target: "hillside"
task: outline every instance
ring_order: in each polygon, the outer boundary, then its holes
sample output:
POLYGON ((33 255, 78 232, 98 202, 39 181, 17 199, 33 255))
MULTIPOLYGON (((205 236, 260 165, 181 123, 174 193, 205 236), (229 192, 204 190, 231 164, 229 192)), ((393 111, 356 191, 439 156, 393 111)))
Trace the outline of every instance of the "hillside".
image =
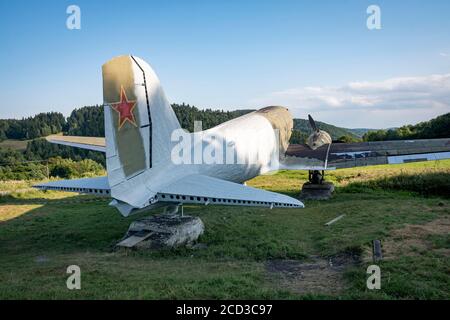
POLYGON ((369 132, 376 131, 377 129, 359 128, 352 128, 354 129, 347 128, 346 130, 350 131, 350 132, 359 137, 362 138, 364 135, 365 134, 369 132))
MULTIPOLYGON (((315 121, 317 126, 322 130, 328 132, 331 136, 333 140, 336 140, 343 136, 349 136, 354 139, 359 139, 362 137, 345 128, 339 127, 319 121, 315 121)), ((305 134, 310 134, 312 130, 307 119, 294 119, 294 129, 300 131, 305 134)))
POLYGON ((0 119, 0 142, 7 139, 12 139, 21 140, 32 139, 60 132, 63 130, 66 120, 62 114, 57 112, 49 112, 47 113, 41 113, 31 117, 19 119, 0 119))
MULTIPOLYGON (((0 141, 14 139, 19 140, 39 138, 47 135, 62 132, 67 135, 96 136, 104 136, 104 131, 103 110, 102 106, 95 105, 74 109, 68 118, 64 118, 62 114, 58 113, 42 113, 32 117, 19 120, 11 119, 0 120, 0 141)), ((255 110, 238 110, 230 111, 207 109, 202 110, 188 104, 171 104, 179 120, 182 127, 192 132, 194 121, 202 121, 203 129, 208 129, 224 122, 253 111, 255 110)), ((337 139, 343 136, 348 136, 357 139, 362 135, 353 133, 350 129, 342 128, 318 121, 317 123, 320 128, 330 133, 333 139, 337 139)), ((300 131, 302 136, 310 134, 310 129, 308 121, 303 119, 294 119, 294 129, 300 131)), ((6 146, 11 144, 7 143, 2 145, 6 146)))
MULTIPOLYGON (((45 175, 46 169, 44 164, 40 164, 39 161, 59 157, 80 161, 84 159, 90 159, 103 165, 105 164, 104 154, 91 151, 50 144, 41 138, 47 135, 62 132, 66 135, 97 136, 104 136, 103 106, 87 106, 72 111, 71 115, 66 118, 61 113, 42 113, 35 116, 19 120, 15 119, 0 120, 0 161, 2 165, 0 175, 0 180, 5 178, 12 179, 18 171, 21 177, 30 178, 35 177, 31 166, 39 168, 39 176, 45 175), (33 161, 33 164, 25 165, 25 161, 33 161)), ((374 130, 362 128, 356 129, 349 129, 336 126, 319 121, 315 121, 319 128, 328 132, 334 140, 340 140, 344 142, 360 141, 362 134, 365 141, 412 139, 450 137, 450 113, 425 122, 387 130, 374 130)), ((188 104, 172 104, 172 106, 182 127, 192 132, 194 121, 202 121, 202 129, 208 129, 226 121, 236 118, 254 110, 241 110, 229 111, 208 109, 202 110, 188 104)), ((290 143, 304 143, 311 131, 309 123, 306 119, 294 119, 294 129, 290 143)))
POLYGON ((386 130, 379 130, 367 132, 362 138, 366 141, 379 141, 396 140, 419 139, 450 138, 450 112, 430 120, 419 123, 415 125, 406 125, 399 128, 395 128, 386 130))

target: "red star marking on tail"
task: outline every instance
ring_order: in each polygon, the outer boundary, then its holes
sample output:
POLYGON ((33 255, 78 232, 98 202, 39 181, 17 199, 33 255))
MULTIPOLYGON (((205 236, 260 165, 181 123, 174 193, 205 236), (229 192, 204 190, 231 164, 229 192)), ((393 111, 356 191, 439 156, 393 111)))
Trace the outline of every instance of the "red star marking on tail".
POLYGON ((126 95, 126 93, 123 87, 121 85, 120 102, 114 103, 112 103, 111 106, 113 109, 119 113, 119 131, 126 121, 130 122, 132 124, 137 127, 137 124, 134 116, 133 111, 136 105, 136 100, 130 101, 128 99, 126 95))

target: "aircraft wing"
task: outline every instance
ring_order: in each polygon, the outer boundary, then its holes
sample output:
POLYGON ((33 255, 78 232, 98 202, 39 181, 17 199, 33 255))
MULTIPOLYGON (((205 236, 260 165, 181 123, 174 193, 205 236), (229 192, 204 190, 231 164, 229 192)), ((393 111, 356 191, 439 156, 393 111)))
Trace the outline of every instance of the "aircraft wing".
POLYGON ((336 143, 325 145, 315 150, 311 150, 308 146, 299 144, 289 145, 285 157, 281 162, 281 169, 326 170, 384 164, 395 164, 419 161, 427 161, 445 159, 450 159, 450 139, 424 139, 422 140, 410 140, 384 141, 353 143, 336 143))
MULTIPOLYGON (((159 202, 162 204, 175 203, 191 204, 252 206, 294 208, 304 208, 303 203, 298 200, 288 196, 273 192, 263 190, 215 178, 202 175, 190 175, 182 178, 161 188, 154 203, 159 202)), ((61 180, 38 184, 32 187, 43 190, 55 190, 91 194, 99 196, 110 196, 110 188, 107 177, 98 177, 94 178, 87 178, 67 180, 61 180)))
POLYGON ((67 180, 62 180, 52 181, 45 183, 37 184, 32 187, 43 190, 56 190, 63 191, 84 193, 91 194, 108 196, 110 193, 110 189, 108 179, 105 175, 104 177, 86 178, 67 180))
POLYGON ((51 143, 63 145, 85 149, 95 151, 106 152, 106 146, 104 137, 97 137, 75 136, 68 136, 54 135, 46 136, 46 140, 51 143))
POLYGON ((203 175, 196 174, 183 177, 176 181, 164 187, 158 192, 158 201, 165 202, 204 204, 232 205, 247 206, 280 207, 290 207, 295 208, 304 207, 303 203, 298 200, 288 196, 243 185, 211 177, 203 175))

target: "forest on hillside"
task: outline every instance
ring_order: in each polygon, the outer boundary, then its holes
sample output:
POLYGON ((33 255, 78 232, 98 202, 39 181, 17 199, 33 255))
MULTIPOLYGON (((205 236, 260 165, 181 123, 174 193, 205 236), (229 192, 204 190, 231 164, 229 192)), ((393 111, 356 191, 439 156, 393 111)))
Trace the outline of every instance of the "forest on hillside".
MULTIPOLYGON (((66 120, 61 113, 42 113, 35 116, 19 120, 13 119, 0 120, 0 142, 7 139, 29 140, 24 151, 0 147, 0 180, 42 179, 51 176, 58 176, 64 178, 71 178, 89 175, 91 171, 98 172, 105 164, 105 157, 102 153, 48 143, 43 137, 50 134, 63 133, 67 135, 92 136, 104 136, 103 106, 88 106, 74 110, 66 120)), ((173 104, 172 106, 183 128, 193 132, 194 121, 201 121, 204 130, 252 111, 248 110, 226 111, 208 109, 204 110, 185 104, 173 104)))
MULTIPOLYGON (((33 117, 19 119, 0 119, 0 142, 7 139, 24 139, 28 140, 62 132, 66 135, 93 136, 104 137, 104 123, 103 106, 96 105, 94 106, 88 106, 73 110, 67 119, 60 113, 55 112, 47 113, 41 113, 33 117)), ((182 127, 192 132, 193 130, 194 121, 202 121, 203 129, 208 129, 224 122, 253 111, 254 110, 244 110, 228 111, 207 109, 202 110, 184 103, 182 104, 172 104, 174 111, 179 120, 182 127)))
MULTIPOLYGON (((90 169, 100 170, 105 164, 104 154, 97 152, 51 144, 41 137, 62 132, 66 135, 93 136, 104 136, 103 106, 95 105, 73 110, 67 119, 59 112, 41 113, 35 116, 22 119, 0 119, 0 141, 8 139, 29 140, 24 151, 0 147, 0 179, 41 179, 47 176, 74 177, 87 175, 90 169), (84 159, 90 163, 80 164, 84 159), (49 171, 48 163, 52 164, 49 171)), ((450 112, 431 120, 414 125, 409 125, 394 129, 371 131, 364 133, 363 141, 372 141, 450 137, 450 112)), ((185 103, 171 105, 182 127, 192 132, 194 121, 202 121, 202 129, 208 129, 224 122, 248 113, 254 110, 242 110, 228 111, 207 109, 202 110, 185 103)), ((350 142, 359 141, 362 139, 349 129, 342 128, 318 121, 315 121, 319 128, 328 132, 335 142, 350 142)), ((304 143, 311 131, 308 121, 303 119, 294 119, 294 128, 290 143, 304 143)))
POLYGON ((384 130, 368 131, 370 132, 365 133, 363 137, 364 141, 378 141, 397 140, 420 139, 450 138, 450 113, 446 113, 431 120, 419 123, 415 125, 406 125, 399 128, 384 130))
MULTIPOLYGON (((339 127, 332 125, 319 121, 315 121, 318 128, 327 132, 328 132, 334 141, 353 142, 360 141, 361 137, 358 136, 352 132, 348 129, 339 127)), ((294 119, 294 130, 298 131, 302 133, 307 136, 311 133, 311 128, 308 120, 304 119, 300 119, 296 118, 298 119, 294 119)))
POLYGON ((50 112, 48 113, 41 113, 33 117, 24 118, 19 120, 17 119, 0 119, 0 142, 6 139, 34 139, 63 131, 66 121, 65 117, 61 113, 55 112, 50 112))

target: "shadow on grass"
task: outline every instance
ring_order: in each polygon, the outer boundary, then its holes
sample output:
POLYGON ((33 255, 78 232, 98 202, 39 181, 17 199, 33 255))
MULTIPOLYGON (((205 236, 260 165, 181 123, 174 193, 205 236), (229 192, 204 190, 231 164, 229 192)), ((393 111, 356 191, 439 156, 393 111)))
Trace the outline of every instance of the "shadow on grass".
MULTIPOLYGON (((107 205, 109 199, 96 199, 86 196, 75 196, 68 198, 50 199, 56 194, 43 192, 24 199, 17 198, 12 195, 2 198, 0 213, 13 213, 10 218, 0 223, 0 299, 37 299, 62 298, 66 299, 113 298, 147 298, 151 299, 162 298, 218 298, 293 298, 292 294, 274 289, 267 285, 261 265, 257 262, 249 260, 235 259, 224 261, 220 259, 207 259, 207 255, 193 260, 192 255, 199 251, 183 249, 164 252, 112 252, 112 248, 123 236, 132 221, 150 213, 146 212, 127 218, 122 217, 115 209, 107 205), (79 265, 82 270, 82 290, 69 291, 66 287, 66 267, 73 264, 79 265)), ((231 241, 227 244, 233 249, 237 245, 231 241)))
MULTIPOLYGON (((88 196, 76 196, 61 198, 54 192, 6 196, 1 199, 0 210, 19 210, 8 220, 0 223, 0 297, 70 297, 65 287, 65 266, 75 263, 82 265, 87 290, 80 293, 80 298, 92 297, 203 298, 234 298, 299 297, 287 291, 282 291, 266 281, 265 262, 269 260, 295 260, 296 265, 302 263, 310 256, 332 257, 347 251, 359 257, 361 250, 372 240, 388 236, 390 229, 401 227, 405 223, 423 223, 434 219, 443 214, 449 205, 438 206, 436 200, 414 197, 383 197, 351 194, 343 195, 326 202, 316 202, 304 209, 273 209, 219 206, 185 206, 185 213, 199 215, 206 225, 206 231, 200 240, 207 248, 193 250, 179 249, 162 253, 140 252, 116 252, 110 255, 112 246, 124 235, 131 221, 151 213, 146 212, 127 218, 122 217, 115 209, 107 205, 109 198, 96 199, 88 196), (339 214, 346 214, 345 218, 329 227, 323 225, 339 214)), ((355 298, 363 294, 364 288, 355 292, 355 298)), ((407 287, 404 294, 415 295, 407 287)), ((359 269, 358 274, 365 276, 365 270, 359 269)), ((445 273, 439 271, 438 276, 445 273)))
POLYGON ((23 197, 12 194, 0 197, 0 206, 3 206, 4 220, 0 222, 0 250, 4 255, 28 252, 31 254, 43 251, 50 251, 62 253, 80 250, 89 250, 110 251, 116 242, 122 238, 132 220, 141 217, 141 214, 125 219, 112 208, 108 206, 109 198, 105 198, 81 195, 77 195, 64 198, 52 198, 52 193, 41 193, 23 197))
MULTIPOLYGON (((21 198, 13 194, 1 197, 0 205, 4 205, 4 213, 10 216, 0 223, 0 251, 5 256, 26 253, 37 256, 43 252, 66 253, 85 251, 109 253, 114 251, 116 243, 122 239, 132 221, 150 215, 161 213, 163 209, 158 209, 137 214, 125 218, 119 214, 115 208, 108 206, 109 199, 89 196, 72 196, 65 198, 51 198, 57 194, 51 193, 37 193, 21 198)), ((127 252, 131 255, 158 258, 200 257, 204 258, 265 260, 267 258, 302 258, 306 256, 304 247, 283 241, 288 224, 288 219, 295 219, 295 224, 300 227, 298 216, 282 209, 252 208, 217 206, 213 209, 209 206, 187 206, 184 213, 201 217, 206 225, 206 233, 198 240, 209 245, 204 249, 175 248, 168 250, 136 252, 127 252)), ((298 229, 290 227, 290 238, 297 238, 298 229)), ((298 240, 292 240, 295 244, 298 240)))

